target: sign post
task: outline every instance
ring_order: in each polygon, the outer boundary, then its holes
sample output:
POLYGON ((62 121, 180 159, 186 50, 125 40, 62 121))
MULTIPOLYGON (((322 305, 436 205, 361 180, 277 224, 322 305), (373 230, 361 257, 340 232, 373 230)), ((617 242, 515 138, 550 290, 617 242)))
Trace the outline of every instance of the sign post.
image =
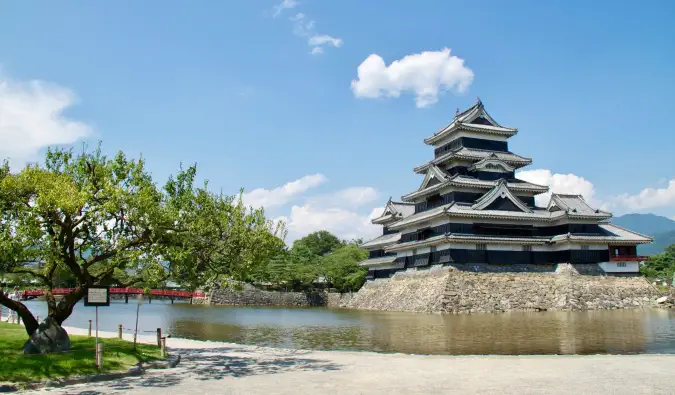
POLYGON ((138 327, 138 322, 140 307, 142 303, 142 294, 137 295, 138 301, 137 312, 135 329, 134 336, 134 343, 133 348, 135 352, 136 350, 137 339, 138 327))
POLYGON ((100 370, 102 367, 102 354, 102 347, 99 347, 99 343, 98 334, 99 330, 98 317, 98 307, 102 306, 106 307, 110 305, 110 300, 109 287, 105 286, 89 286, 86 290, 84 305, 90 307, 92 306, 96 308, 96 338, 95 342, 96 346, 95 351, 96 349, 96 367, 100 370))

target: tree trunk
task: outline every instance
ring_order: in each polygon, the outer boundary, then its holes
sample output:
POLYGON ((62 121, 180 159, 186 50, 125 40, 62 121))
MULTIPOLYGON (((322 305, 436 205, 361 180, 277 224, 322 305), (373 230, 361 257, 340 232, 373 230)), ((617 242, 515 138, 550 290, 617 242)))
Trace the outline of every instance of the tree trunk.
POLYGON ((59 325, 62 325, 65 320, 71 315, 74 307, 84 296, 85 291, 83 287, 78 287, 65 296, 56 306, 53 312, 51 311, 49 312, 49 316, 55 319, 59 325))
POLYGON ((25 329, 28 335, 31 336, 38 328, 39 324, 36 319, 33 315, 25 305, 19 301, 15 301, 8 298, 0 289, 0 304, 1 304, 17 313, 24 323, 25 329))

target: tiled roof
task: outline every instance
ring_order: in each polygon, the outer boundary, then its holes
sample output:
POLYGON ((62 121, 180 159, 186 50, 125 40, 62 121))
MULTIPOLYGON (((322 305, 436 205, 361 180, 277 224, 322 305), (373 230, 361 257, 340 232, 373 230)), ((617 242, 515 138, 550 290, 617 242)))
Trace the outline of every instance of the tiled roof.
MULTIPOLYGON (((491 189, 497 184, 498 180, 491 181, 489 180, 481 180, 473 177, 460 175, 455 175, 450 178, 444 183, 434 185, 430 187, 412 192, 406 195, 402 196, 402 200, 407 201, 436 192, 448 186, 469 187, 473 187, 485 189, 491 189)), ((511 180, 507 182, 508 188, 515 191, 539 192, 543 193, 548 191, 549 187, 518 180, 511 180)))
POLYGON ((370 267, 382 265, 389 264, 393 263, 396 260, 396 256, 383 256, 385 257, 373 258, 369 259, 359 262, 358 265, 364 267, 370 267))
POLYGON ((482 169, 485 166, 491 164, 497 165, 505 170, 510 172, 514 171, 514 168, 506 163, 500 160, 496 154, 492 153, 491 155, 487 156, 483 159, 473 164, 469 169, 470 170, 482 169))
POLYGON ((469 205, 458 204, 453 202, 436 208, 415 214, 390 226, 391 229, 400 229, 407 226, 441 217, 444 215, 467 218, 506 219, 546 222, 559 220, 565 218, 587 219, 594 220, 604 220, 610 218, 611 214, 606 212, 592 213, 576 213, 564 211, 560 211, 532 210, 532 212, 511 211, 497 210, 478 210, 474 209, 469 205))
POLYGON ((450 203, 435 208, 412 215, 390 226, 390 229, 398 229, 404 227, 408 225, 417 223, 434 218, 443 214, 445 210, 452 206, 455 203, 450 203))
POLYGON ((390 233, 392 234, 384 235, 380 236, 374 239, 361 244, 360 248, 373 249, 377 247, 380 247, 395 243, 400 239, 401 235, 400 233, 390 233))
POLYGON ((554 204, 562 210, 575 213, 582 214, 594 214, 600 211, 594 209, 586 203, 581 195, 560 194, 552 193, 549 205, 549 209, 554 204))
POLYGON ((532 210, 523 203, 520 199, 513 195, 509 189, 505 180, 501 178, 493 188, 482 196, 472 205, 472 209, 481 211, 487 207, 498 198, 504 198, 509 200, 524 213, 532 213, 532 210))
POLYGON ((407 217, 413 214, 415 210, 415 207, 413 203, 399 202, 395 202, 390 199, 386 204, 383 212, 381 216, 372 219, 371 222, 375 224, 382 224, 387 222, 393 219, 396 221, 407 217))
POLYGON ((437 244, 448 238, 445 233, 437 236, 431 237, 421 241, 413 241, 402 243, 394 244, 387 247, 384 251, 391 252, 406 250, 414 247, 419 248, 430 245, 437 244))
POLYGON ((439 164, 447 161, 453 158, 473 160, 481 160, 494 154, 498 159, 511 165, 526 165, 531 163, 533 159, 520 156, 510 152, 500 152, 462 147, 457 150, 449 152, 443 155, 415 168, 414 171, 418 173, 425 171, 430 166, 439 164))
POLYGON ((473 130, 481 132, 511 136, 517 133, 517 129, 501 127, 487 112, 484 107, 482 102, 478 101, 477 103, 460 113, 457 113, 451 122, 432 136, 423 140, 427 144, 433 144, 439 140, 457 130, 473 130), (488 125, 477 123, 472 123, 477 117, 482 117, 492 124, 488 125))
POLYGON ((402 218, 405 218, 415 213, 415 208, 414 204, 407 203, 393 202, 392 201, 392 205, 396 208, 398 212, 402 214, 402 218))

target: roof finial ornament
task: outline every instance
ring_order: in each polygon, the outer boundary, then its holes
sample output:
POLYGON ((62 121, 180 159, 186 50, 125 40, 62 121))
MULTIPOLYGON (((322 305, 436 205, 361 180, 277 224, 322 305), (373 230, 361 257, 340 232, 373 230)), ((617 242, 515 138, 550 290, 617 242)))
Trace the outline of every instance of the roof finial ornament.
POLYGON ((477 102, 478 104, 482 104, 482 102, 479 96, 477 96, 477 102))
POLYGON ((460 111, 459 108, 456 108, 456 116, 459 115, 460 111))

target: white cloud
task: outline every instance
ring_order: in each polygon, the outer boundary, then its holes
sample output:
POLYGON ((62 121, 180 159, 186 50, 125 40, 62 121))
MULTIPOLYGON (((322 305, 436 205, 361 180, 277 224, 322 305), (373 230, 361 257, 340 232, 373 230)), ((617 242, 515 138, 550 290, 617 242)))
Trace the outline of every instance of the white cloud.
POLYGON ((346 209, 336 208, 319 209, 309 204, 299 206, 293 206, 289 216, 277 218, 277 220, 283 220, 286 224, 288 230, 287 243, 291 244, 295 240, 303 237, 310 233, 321 230, 326 230, 343 239, 348 239, 363 238, 367 240, 378 236, 382 231, 380 226, 373 225, 370 221, 370 215, 361 215, 357 213, 346 209))
POLYGON ((296 15, 289 18, 289 20, 293 21, 294 22, 301 20, 305 18, 305 14, 303 13, 297 13, 296 15))
POLYGON ((294 0, 283 0, 282 3, 278 4, 279 5, 274 6, 274 11, 273 15, 275 18, 279 16, 284 10, 288 9, 292 9, 298 6, 298 1, 294 0))
POLYGON ((309 36, 312 32, 314 28, 315 24, 315 20, 309 20, 304 13, 299 13, 292 17, 288 19, 295 23, 293 23, 293 34, 300 37, 304 37, 309 36))
POLYGON ((262 188, 258 188, 244 194, 242 198, 245 204, 250 206, 267 208, 283 206, 288 203, 294 198, 304 193, 310 189, 318 186, 322 184, 327 180, 325 176, 321 174, 315 174, 306 176, 294 181, 287 183, 282 186, 270 190, 262 188))
POLYGON ((308 41, 308 43, 312 48, 311 54, 318 54, 323 53, 323 46, 332 46, 336 48, 340 47, 343 43, 342 39, 333 37, 328 35, 313 35, 308 41))
POLYGON ((341 189, 331 193, 311 196, 304 196, 312 189, 328 181, 323 174, 316 174, 306 176, 273 189, 259 188, 243 195, 244 203, 256 207, 277 208, 293 202, 289 213, 276 217, 275 221, 285 221, 288 230, 287 243, 291 243, 295 240, 303 237, 312 232, 320 230, 327 230, 344 239, 362 238, 367 239, 375 237, 381 233, 381 227, 371 224, 370 219, 380 215, 385 208, 368 209, 368 205, 379 199, 380 195, 376 189, 371 187, 352 187, 341 189))
MULTIPOLYGON (((330 46, 337 48, 343 45, 343 40, 342 39, 323 34, 316 33, 315 27, 316 23, 305 14, 301 12, 299 12, 288 18, 293 24, 293 34, 299 37, 310 37, 308 40, 308 46, 311 47, 310 54, 315 55, 320 54, 324 52, 325 47, 330 46)), ((283 10, 297 7, 299 3, 294 0, 285 0, 284 2, 276 6, 274 16, 277 17, 283 10)))
POLYGON ((604 208, 602 202, 598 201, 595 196, 595 189, 592 183, 584 178, 573 174, 553 174, 550 170, 543 169, 529 170, 521 171, 516 174, 517 178, 537 184, 549 186, 550 189, 548 193, 538 195, 535 199, 537 206, 547 206, 550 199, 550 192, 568 194, 579 194, 583 196, 585 201, 594 208, 604 208))
POLYGON ((9 157, 13 164, 34 159, 40 150, 48 146, 72 144, 91 135, 93 129, 85 123, 69 119, 63 115, 64 111, 76 103, 77 97, 72 91, 59 85, 37 80, 22 82, 0 77, 0 158, 9 157))
POLYGON ((415 94, 417 107, 421 108, 429 106, 437 102, 439 94, 444 91, 454 90, 458 92, 464 92, 472 83, 474 76, 473 71, 465 66, 465 60, 452 55, 449 47, 439 51, 426 51, 406 56, 399 60, 393 61, 388 67, 384 62, 383 58, 376 54, 372 54, 359 65, 357 71, 358 79, 351 82, 351 88, 356 98, 362 98, 399 97, 402 92, 410 92, 415 94))
POLYGON ((372 202, 379 198, 379 193, 375 188, 369 187, 351 187, 329 194, 315 196, 308 198, 307 203, 317 207, 335 207, 356 208, 372 202))
POLYGON ((632 211, 639 211, 670 206, 675 206, 675 179, 671 179, 665 188, 646 188, 634 195, 622 194, 613 198, 612 203, 623 206, 632 211))

